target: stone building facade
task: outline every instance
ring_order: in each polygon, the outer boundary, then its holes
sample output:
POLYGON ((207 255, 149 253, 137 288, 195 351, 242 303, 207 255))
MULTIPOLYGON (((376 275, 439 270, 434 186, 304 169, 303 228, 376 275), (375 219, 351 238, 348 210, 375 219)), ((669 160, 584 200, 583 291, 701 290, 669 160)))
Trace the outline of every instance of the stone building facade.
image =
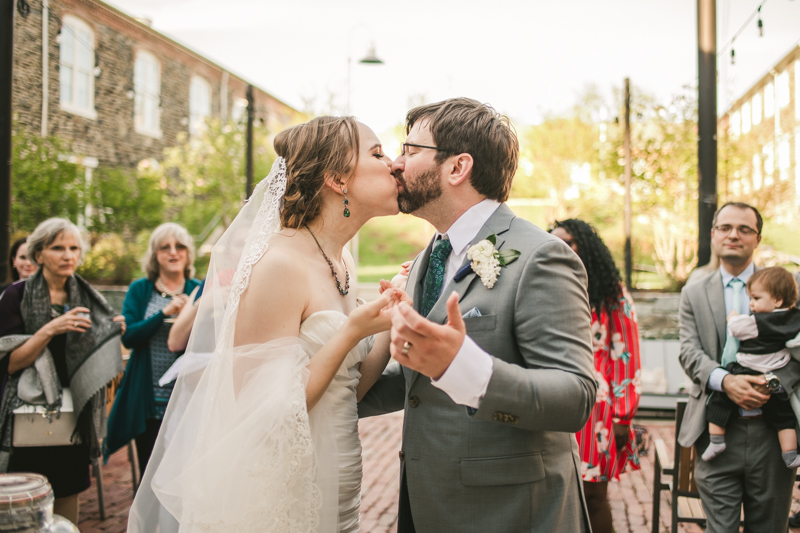
POLYGON ((720 167, 720 191, 727 200, 742 199, 759 206, 768 216, 775 217, 778 222, 792 224, 800 221, 800 44, 794 47, 732 105, 728 112, 721 117, 719 130, 723 136, 720 145, 720 156, 734 162, 726 175, 726 165, 720 167))
MULTIPOLYGON (((16 14, 13 112, 16 124, 31 133, 59 137, 87 168, 105 165, 133 167, 145 159, 161 159, 165 148, 176 145, 181 132, 190 133, 202 118, 237 119, 246 112, 246 93, 248 82, 198 54, 150 28, 147 22, 135 19, 98 0, 29 0, 31 9, 27 16, 16 14)), ((304 115, 261 89, 254 88, 255 116, 273 133, 304 119, 304 115)))

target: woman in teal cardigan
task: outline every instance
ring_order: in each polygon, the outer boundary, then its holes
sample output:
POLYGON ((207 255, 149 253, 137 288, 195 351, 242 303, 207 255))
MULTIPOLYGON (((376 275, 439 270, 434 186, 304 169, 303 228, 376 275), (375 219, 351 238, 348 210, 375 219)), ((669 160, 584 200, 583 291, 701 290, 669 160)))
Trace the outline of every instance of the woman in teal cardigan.
POLYGON ((107 436, 103 447, 105 462, 111 454, 132 440, 136 440, 140 472, 144 472, 161 425, 173 384, 159 386, 158 380, 181 354, 168 351, 167 340, 174 317, 188 300, 188 295, 201 283, 193 277, 194 247, 192 238, 182 226, 168 222, 158 227, 151 235, 147 253, 143 262, 147 276, 132 283, 128 290, 123 305, 123 314, 126 318, 127 330, 122 339, 124 346, 132 350, 120 388, 109 416, 107 436))

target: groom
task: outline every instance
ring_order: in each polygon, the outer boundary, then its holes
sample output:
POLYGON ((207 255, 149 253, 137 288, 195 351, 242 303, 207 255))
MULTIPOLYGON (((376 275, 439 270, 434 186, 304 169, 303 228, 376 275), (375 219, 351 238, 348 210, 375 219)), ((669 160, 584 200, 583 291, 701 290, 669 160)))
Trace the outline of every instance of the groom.
POLYGON ((490 107, 462 97, 414 108, 407 114, 407 141, 393 166, 398 185, 400 210, 429 221, 438 231, 430 244, 414 261, 406 286, 415 306, 401 305, 393 316, 391 353, 401 365, 390 365, 359 405, 359 416, 368 417, 405 409, 398 532, 589 532, 575 433, 583 427, 595 402, 596 389, 592 359, 586 273, 578 256, 561 241, 515 215, 504 202, 508 197, 518 161, 518 141, 511 125, 490 107), (481 267, 487 256, 473 264, 483 277, 469 266, 468 249, 493 235, 496 249, 518 258, 500 269, 493 286, 492 273, 481 267))

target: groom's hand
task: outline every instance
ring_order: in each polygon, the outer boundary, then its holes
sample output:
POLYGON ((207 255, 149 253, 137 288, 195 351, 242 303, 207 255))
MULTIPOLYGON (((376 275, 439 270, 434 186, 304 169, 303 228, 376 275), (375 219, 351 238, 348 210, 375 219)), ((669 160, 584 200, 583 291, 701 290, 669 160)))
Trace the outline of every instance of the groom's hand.
POLYGON ((401 364, 433 379, 439 379, 445 372, 462 346, 467 331, 458 304, 458 294, 453 292, 447 300, 448 322, 444 325, 437 324, 426 319, 405 302, 398 305, 392 315, 391 343, 390 348, 392 357, 401 364), (407 341, 410 345, 404 355, 403 353, 407 341))

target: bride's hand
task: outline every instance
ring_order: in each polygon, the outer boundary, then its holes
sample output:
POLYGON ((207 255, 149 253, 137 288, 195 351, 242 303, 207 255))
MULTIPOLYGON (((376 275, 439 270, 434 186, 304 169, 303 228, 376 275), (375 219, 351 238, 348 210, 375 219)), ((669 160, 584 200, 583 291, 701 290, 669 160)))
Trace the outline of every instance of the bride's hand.
POLYGON ((360 339, 380 332, 389 330, 391 327, 391 306, 396 305, 395 298, 397 297, 396 290, 390 288, 389 290, 383 290, 378 299, 360 306, 351 312, 348 318, 348 326, 355 332, 360 339))
POLYGON ((408 278, 413 261, 407 261, 402 263, 400 272, 392 278, 391 282, 391 286, 397 289, 405 290, 408 278))
POLYGON ((395 294, 388 306, 390 309, 396 307, 399 303, 404 302, 413 307, 413 300, 404 289, 398 288, 395 284, 393 279, 392 281, 380 280, 380 291, 382 295, 386 291, 393 290, 395 294))

